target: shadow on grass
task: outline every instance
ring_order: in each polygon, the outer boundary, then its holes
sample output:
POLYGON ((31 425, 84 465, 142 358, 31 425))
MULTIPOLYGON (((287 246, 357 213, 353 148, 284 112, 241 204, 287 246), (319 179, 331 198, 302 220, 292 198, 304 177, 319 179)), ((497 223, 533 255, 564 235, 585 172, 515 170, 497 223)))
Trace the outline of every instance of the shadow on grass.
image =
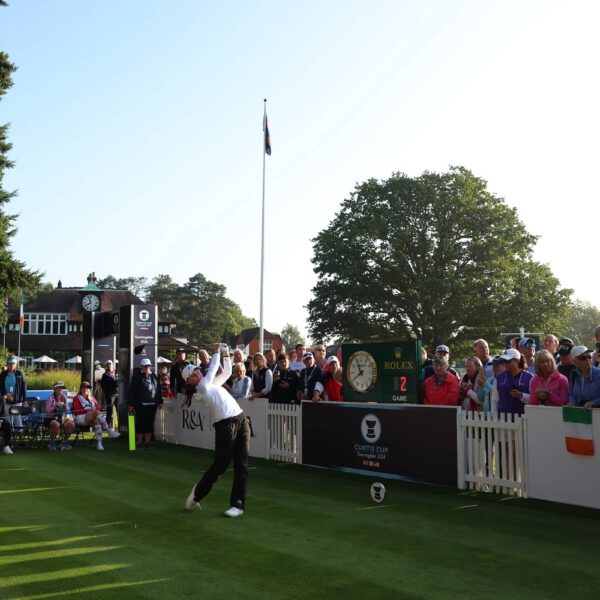
MULTIPOLYGON (((0 577, 0 598, 27 600, 69 596, 80 596, 84 594, 105 595, 138 586, 145 586, 166 581, 168 578, 136 579, 133 562, 115 562, 112 553, 124 549, 124 545, 106 545, 108 534, 96 534, 65 537, 57 535, 62 530, 52 525, 17 525, 0 527, 0 577), (47 539, 28 541, 35 535, 43 535, 47 539), (111 555, 112 560, 102 563, 102 557, 111 555), (107 581, 107 574, 114 581, 107 581)), ((106 526, 115 524, 107 522, 106 526)))

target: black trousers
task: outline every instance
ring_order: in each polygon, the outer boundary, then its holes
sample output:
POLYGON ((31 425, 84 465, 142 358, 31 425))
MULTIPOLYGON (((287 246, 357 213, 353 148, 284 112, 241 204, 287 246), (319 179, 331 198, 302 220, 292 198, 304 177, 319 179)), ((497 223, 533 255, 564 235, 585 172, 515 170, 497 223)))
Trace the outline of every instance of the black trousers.
POLYGON ((2 432, 4 438, 4 442, 3 447, 10 446, 11 440, 12 428, 10 422, 1 418, 0 419, 0 429, 2 432))
POLYGON ((135 420, 136 434, 154 434, 154 423, 157 410, 157 404, 151 405, 135 405, 135 420))
POLYGON ((213 462, 195 488, 194 495, 197 502, 205 497, 210 491, 217 480, 225 471, 233 459, 234 469, 234 479, 230 497, 230 506, 244 510, 248 475, 248 459, 250 436, 250 429, 246 418, 243 413, 235 417, 221 420, 215 424, 215 453, 213 462))

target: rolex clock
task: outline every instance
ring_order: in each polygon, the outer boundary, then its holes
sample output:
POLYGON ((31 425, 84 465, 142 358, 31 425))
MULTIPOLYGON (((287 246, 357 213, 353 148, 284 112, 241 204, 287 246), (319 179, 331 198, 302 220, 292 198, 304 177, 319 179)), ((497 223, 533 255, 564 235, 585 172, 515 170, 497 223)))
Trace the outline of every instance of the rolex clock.
POLYGON ((100 300, 98 296, 94 294, 87 294, 82 297, 81 304, 84 311, 90 312, 97 311, 100 307, 100 300))
POLYGON ((361 394, 365 394, 372 390, 377 381, 377 365, 375 360, 369 352, 363 350, 359 350, 351 355, 347 362, 346 371, 346 378, 348 383, 353 390, 361 394))

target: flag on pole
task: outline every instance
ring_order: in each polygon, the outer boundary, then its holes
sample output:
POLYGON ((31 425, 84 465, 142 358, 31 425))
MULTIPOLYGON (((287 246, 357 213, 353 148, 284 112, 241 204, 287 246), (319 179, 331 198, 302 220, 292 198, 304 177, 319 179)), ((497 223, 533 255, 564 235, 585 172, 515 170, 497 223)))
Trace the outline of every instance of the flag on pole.
POLYGON ((265 110, 263 126, 264 134, 264 150, 267 155, 271 156, 271 149, 270 136, 269 132, 267 115, 265 110))
POLYGON ((23 295, 21 290, 20 300, 20 304, 19 321, 20 330, 22 331, 24 327, 24 316, 23 299, 23 295))
POLYGON ((563 407, 563 419, 565 435, 566 447, 569 452, 582 455, 594 455, 593 433, 592 426, 592 410, 575 407, 563 407))

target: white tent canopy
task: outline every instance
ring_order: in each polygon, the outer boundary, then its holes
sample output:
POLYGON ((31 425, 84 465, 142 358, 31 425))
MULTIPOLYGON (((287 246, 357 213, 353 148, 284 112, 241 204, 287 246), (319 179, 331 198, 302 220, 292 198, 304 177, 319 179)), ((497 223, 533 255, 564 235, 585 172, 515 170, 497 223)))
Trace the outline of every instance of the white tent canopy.
POLYGON ((157 363, 171 363, 172 361, 168 359, 161 356, 160 355, 157 359, 157 363))
POLYGON ((82 357, 78 355, 64 361, 67 364, 81 364, 82 360, 82 357))
POLYGON ((45 355, 41 356, 32 360, 33 363, 57 363, 57 361, 45 355))

